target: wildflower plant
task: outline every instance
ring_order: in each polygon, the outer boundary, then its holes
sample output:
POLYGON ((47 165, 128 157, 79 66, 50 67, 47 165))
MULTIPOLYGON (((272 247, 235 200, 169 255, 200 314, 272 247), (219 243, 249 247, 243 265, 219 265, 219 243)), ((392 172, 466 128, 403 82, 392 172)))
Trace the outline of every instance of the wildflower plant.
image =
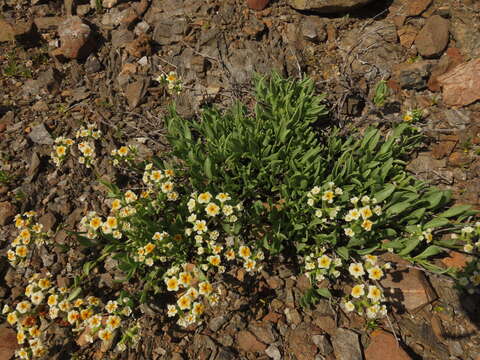
POLYGON ((178 94, 182 92, 183 86, 182 82, 178 75, 175 71, 170 71, 168 74, 164 73, 160 74, 155 80, 166 87, 168 92, 171 94, 178 94))

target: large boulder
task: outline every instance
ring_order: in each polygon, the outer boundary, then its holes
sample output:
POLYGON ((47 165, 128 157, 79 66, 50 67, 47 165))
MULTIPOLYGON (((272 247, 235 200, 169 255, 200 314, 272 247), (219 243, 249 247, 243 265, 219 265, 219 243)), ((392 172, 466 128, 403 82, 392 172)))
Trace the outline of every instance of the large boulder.
POLYGON ((321 13, 340 13, 349 11, 368 4, 376 0, 288 0, 289 5, 298 10, 311 11, 321 13))

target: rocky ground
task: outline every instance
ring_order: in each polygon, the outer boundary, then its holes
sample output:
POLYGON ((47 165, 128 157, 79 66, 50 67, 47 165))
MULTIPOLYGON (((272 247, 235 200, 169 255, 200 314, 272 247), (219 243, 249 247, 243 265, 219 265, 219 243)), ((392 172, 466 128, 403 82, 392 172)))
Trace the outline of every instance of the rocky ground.
MULTIPOLYGON (((46 229, 56 230, 55 243, 68 243, 67 229, 77 223, 87 209, 102 208, 94 194, 99 188, 98 177, 111 178, 116 170, 101 160, 98 174, 90 173, 71 160, 60 170, 48 162, 54 137, 71 135, 85 122, 97 123, 107 144, 98 158, 124 143, 137 144, 142 151, 160 153, 166 149, 162 116, 173 99, 183 117, 193 117, 204 104, 226 106, 236 99, 252 103, 250 79, 255 72, 264 73, 274 70, 293 78, 306 74, 315 80, 318 90, 327 94, 332 119, 347 130, 372 125, 382 127, 401 121, 407 110, 422 109, 424 118, 417 124, 430 140, 408 167, 416 175, 454 193, 455 202, 480 205, 480 2, 473 0, 378 0, 353 10, 350 5, 368 1, 354 0, 319 1, 281 0, 156 0, 126 1, 110 0, 84 1, 0 0, 1 11, 0 24, 0 248, 3 255, 14 231, 11 219, 18 211, 37 210, 46 229), (176 70, 185 87, 179 95, 170 96, 155 78, 176 70), (378 103, 377 83, 385 81, 388 89, 381 107, 378 103)), ((401 264, 382 285, 393 290, 391 315, 377 329, 369 329, 362 318, 345 314, 324 300, 311 309, 301 309, 299 299, 308 284, 288 265, 266 267, 259 282, 253 282, 240 270, 231 274, 231 283, 219 306, 209 315, 206 324, 185 332, 166 322, 162 323, 151 309, 145 309, 144 324, 146 331, 140 352, 128 354, 128 359, 295 359, 299 360, 328 359, 352 360, 363 359, 480 359, 479 311, 478 298, 457 293, 448 277, 430 274, 401 264)), ((13 302, 23 288, 24 274, 15 272, 4 259, 0 263, 0 303, 13 302)), ((44 254, 33 260, 36 271, 48 267, 61 283, 66 267, 81 263, 83 254, 44 254)), ((103 359, 105 355, 97 347, 64 344, 51 358, 103 359)), ((0 328, 0 359, 10 359, 15 347, 14 333, 3 324, 0 328)), ((447 266, 463 266, 466 255, 455 253, 441 261, 447 266)), ((102 276, 102 288, 114 287, 115 265, 102 276)))

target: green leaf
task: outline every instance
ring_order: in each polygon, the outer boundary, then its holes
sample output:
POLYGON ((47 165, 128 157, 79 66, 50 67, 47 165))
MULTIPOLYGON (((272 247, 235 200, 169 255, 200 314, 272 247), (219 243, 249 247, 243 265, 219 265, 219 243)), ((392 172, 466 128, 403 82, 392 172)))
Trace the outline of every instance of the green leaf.
POLYGON ((340 247, 336 249, 336 253, 345 260, 348 260, 349 258, 349 249, 346 247, 340 247))
POLYGON ((212 163, 210 157, 207 156, 204 163, 204 171, 207 177, 207 178, 211 180, 213 178, 212 169, 212 163))
POLYGON ((438 215, 439 217, 443 217, 447 218, 456 216, 460 215, 465 212, 471 209, 471 205, 460 205, 451 208, 444 212, 438 215))
POLYGON ((377 201, 377 202, 381 202, 388 198, 394 191, 396 187, 392 184, 386 184, 383 190, 382 190, 378 192, 373 196, 377 201))
POLYGON ((409 200, 401 202, 389 207, 386 211, 387 214, 392 215, 397 215, 401 213, 407 209, 412 206, 412 204, 411 200, 409 200))
POLYGON ((95 266, 95 262, 91 261, 87 262, 83 265, 83 271, 86 276, 88 276, 91 269, 95 266))
POLYGON ((416 260, 421 259, 425 259, 432 256, 436 255, 444 251, 443 250, 443 249, 437 246, 433 245, 431 245, 421 253, 413 258, 416 260))
POLYGON ((423 229, 432 229, 444 226, 450 223, 450 222, 447 218, 441 217, 437 217, 427 222, 423 227, 423 229))
POLYGON ((405 256, 407 255, 417 247, 421 240, 416 236, 413 237, 409 239, 404 243, 405 247, 397 254, 400 256, 405 256))
POLYGON ((78 287, 74 289, 71 293, 67 300, 67 301, 71 301, 75 299, 80 293, 82 288, 78 287))
POLYGON ((332 296, 331 292, 326 288, 317 288, 316 290, 317 294, 323 297, 327 298, 331 298, 332 296))

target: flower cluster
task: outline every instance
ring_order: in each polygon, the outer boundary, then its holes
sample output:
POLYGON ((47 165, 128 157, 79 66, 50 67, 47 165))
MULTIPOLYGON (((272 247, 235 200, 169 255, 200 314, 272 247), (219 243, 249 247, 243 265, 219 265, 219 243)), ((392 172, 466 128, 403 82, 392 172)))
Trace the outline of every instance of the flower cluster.
POLYGON ((115 166, 119 166, 124 163, 131 164, 133 161, 137 152, 137 148, 134 146, 130 145, 128 146, 124 145, 117 149, 113 149, 110 154, 113 159, 113 165, 115 166))
POLYGON ((360 237, 366 236, 366 233, 371 232, 377 220, 382 214, 382 208, 377 203, 376 199, 365 195, 360 198, 356 196, 346 199, 342 189, 336 186, 332 181, 322 187, 316 186, 307 193, 308 198, 307 203, 313 210, 315 221, 323 231, 339 227, 342 227, 343 235, 347 240, 360 237))
POLYGON ((157 194, 156 199, 156 203, 153 205, 157 205, 165 196, 168 201, 174 201, 178 200, 179 195, 177 191, 175 191, 175 185, 174 181, 175 171, 172 169, 166 169, 162 170, 153 168, 153 164, 150 163, 145 166, 145 170, 142 178, 144 183, 148 186, 148 190, 142 194, 143 197, 148 197, 149 194, 157 194))
MULTIPOLYGON (((78 158, 78 162, 85 165, 88 169, 91 167, 95 159, 95 146, 94 141, 101 137, 101 131, 97 129, 97 125, 93 123, 82 127, 77 131, 75 136, 78 143, 77 147, 80 152, 80 156, 78 158)), ((52 160, 56 166, 60 166, 67 156, 71 151, 71 147, 75 144, 74 140, 62 136, 55 139, 55 143, 53 151, 51 155, 52 160)))
POLYGON ((325 247, 322 247, 317 254, 312 253, 306 256, 304 260, 304 267, 305 273, 310 279, 313 283, 317 282, 319 283, 328 278, 338 278, 342 273, 337 269, 343 265, 342 260, 334 255, 327 255, 325 247))
POLYGON ((478 259, 474 259, 469 261, 463 269, 457 273, 457 287, 465 291, 470 294, 480 294, 480 262, 478 259))
POLYGON ((21 359, 29 359, 46 355, 49 349, 45 346, 45 334, 42 323, 54 322, 62 326, 71 326, 73 331, 79 333, 88 344, 98 339, 109 341, 113 338, 115 331, 121 327, 123 319, 128 318, 132 311, 128 299, 120 304, 116 301, 109 301, 104 307, 99 298, 92 296, 84 298, 76 298, 76 293, 67 288, 54 286, 49 273, 44 275, 36 273, 30 278, 24 292, 25 299, 19 302, 12 309, 9 305, 5 305, 2 312, 9 324, 16 327, 18 344, 22 346, 16 353, 17 357, 21 359))
POLYGON ((384 275, 384 271, 390 269, 390 263, 386 263, 382 265, 378 264, 377 256, 371 255, 364 255, 364 263, 360 262, 350 263, 349 268, 349 275, 354 278, 356 283, 352 288, 350 293, 344 300, 342 304, 343 308, 348 312, 356 311, 361 315, 366 314, 367 318, 372 320, 384 317, 387 313, 386 305, 382 304, 385 300, 382 289, 378 286, 378 282, 384 275))
POLYGON ((172 71, 167 74, 164 73, 158 76, 155 80, 160 83, 166 85, 168 92, 174 94, 179 94, 181 91, 183 87, 181 79, 180 79, 175 71, 172 71))
POLYGON ((413 110, 409 110, 404 114, 403 119, 406 122, 412 123, 421 120, 423 117, 423 111, 420 109, 411 109, 413 110))
POLYGON ((466 226, 461 229, 460 236, 453 234, 454 238, 458 238, 460 242, 464 244, 462 250, 468 253, 473 253, 476 248, 477 253, 480 249, 480 222, 476 222, 474 226, 466 226))
POLYGON ((70 151, 70 147, 74 144, 74 140, 62 136, 55 138, 54 144, 55 142, 53 153, 52 151, 51 156, 52 160, 57 167, 59 167, 65 159, 69 153, 70 151))
POLYGON ((51 231, 43 232, 43 225, 33 220, 37 213, 33 211, 28 211, 23 214, 17 214, 14 219, 16 228, 19 230, 19 235, 11 242, 11 248, 7 252, 7 257, 11 265, 24 267, 28 265, 28 257, 30 249, 33 245, 44 245, 53 234, 51 231))

